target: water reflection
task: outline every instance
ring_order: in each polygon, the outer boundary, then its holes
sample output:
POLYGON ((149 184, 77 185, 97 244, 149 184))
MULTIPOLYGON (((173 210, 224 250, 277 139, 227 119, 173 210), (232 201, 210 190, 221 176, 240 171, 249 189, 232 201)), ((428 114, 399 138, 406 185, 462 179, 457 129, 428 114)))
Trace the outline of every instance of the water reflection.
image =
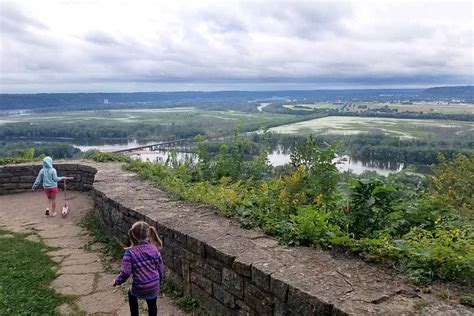
POLYGON ((353 159, 349 156, 343 155, 345 156, 339 156, 336 161, 338 169, 341 171, 350 171, 355 174, 361 174, 366 171, 374 171, 381 175, 387 176, 392 173, 400 172, 404 168, 404 164, 400 163, 387 161, 388 162, 374 161, 362 161, 353 159))
MULTIPOLYGON (((365 171, 374 171, 382 175, 386 176, 392 173, 401 171, 405 165, 403 163, 374 161, 362 161, 354 159, 347 155, 340 155, 332 162, 335 162, 337 167, 340 171, 350 171, 356 174, 361 174, 365 171)), ((276 150, 268 155, 270 163, 274 166, 280 166, 286 164, 290 162, 290 155, 280 150, 276 150)))
POLYGON ((108 151, 112 151, 130 148, 147 145, 157 144, 157 141, 141 142, 137 140, 125 140, 123 139, 115 141, 111 145, 110 140, 106 141, 101 141, 100 139, 85 143, 74 140, 73 145, 78 148, 82 151, 94 150, 99 150, 107 152, 108 151))
MULTIPOLYGON (((374 171, 381 175, 387 176, 391 173, 402 171, 404 164, 402 163, 369 161, 361 161, 353 159, 349 156, 343 155, 336 157, 335 161, 337 168, 341 171, 350 171, 356 174, 360 174, 366 171, 374 171)), ((167 151, 147 151, 143 151, 135 152, 130 155, 130 157, 144 161, 159 162, 166 162, 170 157, 171 152, 167 151)), ((290 162, 290 155, 283 153, 280 151, 274 151, 268 155, 270 163, 274 166, 281 166, 290 162)), ((192 159, 193 160, 197 159, 197 155, 193 153, 177 152, 177 160, 182 162, 187 159, 192 159)))
MULTIPOLYGON (((134 152, 129 156, 133 159, 139 159, 143 161, 158 162, 165 162, 169 159, 171 159, 171 151, 148 151, 142 150, 144 151, 134 152)), ((176 152, 177 159, 180 163, 186 160, 195 160, 197 157, 197 155, 193 153, 181 152, 176 152)))
MULTIPOLYGON (((339 171, 350 171, 356 174, 360 174, 366 171, 374 171, 379 174, 386 176, 392 173, 401 171, 404 167, 404 164, 391 161, 376 161, 374 160, 364 161, 353 159, 349 156, 345 155, 341 155, 336 158, 335 162, 339 171)), ((158 143, 156 141, 152 142, 141 142, 137 140, 124 140, 113 144, 107 143, 103 144, 99 141, 93 144, 79 144, 75 141, 74 146, 84 151, 92 149, 98 149, 102 151, 111 151, 158 143)), ((166 162, 170 157, 170 151, 159 151, 141 150, 130 154, 130 157, 144 161, 159 162, 166 162)), ((290 151, 279 146, 268 155, 269 162, 274 166, 281 166, 290 162, 290 151)), ((196 154, 187 152, 177 152, 177 157, 178 161, 183 161, 186 159, 197 159, 196 154)))

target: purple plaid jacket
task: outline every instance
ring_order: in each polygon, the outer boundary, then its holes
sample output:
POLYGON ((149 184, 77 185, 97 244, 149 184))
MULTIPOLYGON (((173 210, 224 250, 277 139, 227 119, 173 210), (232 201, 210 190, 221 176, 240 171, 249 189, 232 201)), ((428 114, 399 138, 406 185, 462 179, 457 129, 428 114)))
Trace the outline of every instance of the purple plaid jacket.
POLYGON ((135 297, 150 299, 159 295, 161 282, 164 278, 164 264, 160 252, 153 244, 148 241, 143 241, 138 245, 125 251, 122 262, 122 268, 120 273, 115 280, 115 285, 119 285, 125 282, 131 274, 132 280, 131 292, 135 297))

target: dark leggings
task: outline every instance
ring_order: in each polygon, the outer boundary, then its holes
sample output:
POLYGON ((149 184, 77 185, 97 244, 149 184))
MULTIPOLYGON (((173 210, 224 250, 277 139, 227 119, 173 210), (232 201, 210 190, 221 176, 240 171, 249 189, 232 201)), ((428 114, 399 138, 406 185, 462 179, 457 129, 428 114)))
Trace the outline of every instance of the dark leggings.
MULTIPOLYGON (((129 289, 128 294, 129 304, 131 316, 137 316, 139 315, 139 311, 138 298, 133 295, 129 289)), ((153 298, 155 299, 148 299, 146 300, 148 308, 148 315, 151 316, 157 316, 157 298, 153 298)))

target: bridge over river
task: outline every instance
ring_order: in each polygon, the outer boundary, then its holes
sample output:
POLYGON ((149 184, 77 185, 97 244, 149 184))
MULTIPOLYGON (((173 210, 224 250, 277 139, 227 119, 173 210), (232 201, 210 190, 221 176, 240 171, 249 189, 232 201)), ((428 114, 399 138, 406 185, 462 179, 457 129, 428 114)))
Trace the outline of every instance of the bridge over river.
POLYGON ((185 145, 194 143, 194 140, 190 138, 184 138, 186 139, 181 139, 170 141, 161 142, 153 144, 149 144, 141 146, 139 146, 111 151, 113 153, 127 153, 145 149, 154 150, 161 150, 172 147, 176 147, 181 145, 185 145))

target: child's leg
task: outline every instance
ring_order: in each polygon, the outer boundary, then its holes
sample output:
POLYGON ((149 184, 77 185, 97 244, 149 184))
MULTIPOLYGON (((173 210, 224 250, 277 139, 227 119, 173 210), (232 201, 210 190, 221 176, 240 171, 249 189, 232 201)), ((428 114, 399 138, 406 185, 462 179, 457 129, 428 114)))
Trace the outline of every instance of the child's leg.
POLYGON ((51 192, 51 207, 52 215, 55 216, 56 214, 55 210, 56 208, 56 198, 57 192, 51 192))
POLYGON ((128 294, 128 295, 130 311, 131 316, 138 316, 139 314, 139 310, 138 299, 132 294, 131 293, 129 289, 128 294))
POLYGON ((152 299, 146 300, 148 308, 148 315, 151 316, 157 316, 157 298, 152 299))
POLYGON ((50 190, 45 189, 44 191, 47 198, 47 203, 45 215, 49 216, 50 215, 49 210, 50 210, 52 206, 51 205, 51 195, 49 191, 50 190))

